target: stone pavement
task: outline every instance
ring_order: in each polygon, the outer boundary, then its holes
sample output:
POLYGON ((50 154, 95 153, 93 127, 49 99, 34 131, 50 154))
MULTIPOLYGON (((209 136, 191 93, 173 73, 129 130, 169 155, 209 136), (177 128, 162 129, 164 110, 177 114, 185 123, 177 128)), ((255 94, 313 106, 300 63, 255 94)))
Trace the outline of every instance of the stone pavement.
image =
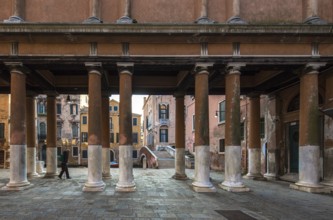
MULTIPOLYGON (((146 169, 134 168, 134 174, 137 191, 130 193, 115 192, 115 185, 118 179, 118 169, 111 169, 113 179, 105 180, 106 188, 104 192, 82 192, 82 188, 87 178, 87 168, 69 168, 72 179, 67 180, 36 178, 29 180, 33 185, 27 189, 20 191, 8 191, 0 190, 0 219, 134 219, 243 219, 235 217, 237 213, 228 218, 224 217, 216 211, 235 210, 248 217, 244 219, 333 219, 333 195, 320 195, 296 191, 289 188, 289 183, 280 181, 260 181, 244 180, 244 184, 251 188, 251 192, 237 193, 227 192, 217 187, 223 180, 223 173, 211 171, 212 183, 218 188, 216 193, 195 193, 191 187, 192 180, 182 181, 175 180, 170 177, 174 174, 174 169, 146 169)), ((0 169, 0 185, 5 185, 9 180, 9 169, 0 169)), ((194 170, 186 170, 187 175, 192 179, 194 175, 194 170)))

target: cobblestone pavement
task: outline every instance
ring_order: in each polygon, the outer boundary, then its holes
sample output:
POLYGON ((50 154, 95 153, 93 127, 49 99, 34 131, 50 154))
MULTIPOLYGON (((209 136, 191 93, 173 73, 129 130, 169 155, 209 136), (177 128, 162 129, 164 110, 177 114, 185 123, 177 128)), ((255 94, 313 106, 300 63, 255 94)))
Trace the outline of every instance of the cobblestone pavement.
MULTIPOLYGON (((170 178, 174 173, 174 169, 144 169, 134 168, 134 174, 137 190, 131 193, 125 193, 115 192, 115 188, 118 178, 118 169, 111 169, 112 180, 105 180, 106 186, 104 192, 82 192, 83 186, 87 179, 87 168, 70 168, 71 180, 35 178, 29 180, 33 185, 22 191, 8 191, 0 190, 0 219, 226 219, 215 210, 238 210, 254 219, 333 219, 333 195, 320 195, 296 191, 289 188, 289 183, 280 181, 260 181, 244 180, 244 182, 251 190, 250 192, 236 193, 224 191, 217 186, 223 179, 223 173, 211 171, 212 182, 217 188, 217 193, 197 193, 192 190, 191 185, 195 170, 186 170, 189 180, 185 181, 180 181, 170 178)), ((9 169, 0 169, 0 185, 2 186, 9 182, 9 169)), ((230 219, 237 219, 232 217, 230 219)))

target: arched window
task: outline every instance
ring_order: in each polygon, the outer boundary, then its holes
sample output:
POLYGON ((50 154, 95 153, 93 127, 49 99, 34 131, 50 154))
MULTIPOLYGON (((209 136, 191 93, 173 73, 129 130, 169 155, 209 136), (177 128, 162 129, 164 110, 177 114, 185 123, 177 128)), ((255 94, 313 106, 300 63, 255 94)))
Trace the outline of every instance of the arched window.
POLYGON ((300 107, 300 96, 299 94, 295 96, 289 103, 287 110, 287 112, 298 111, 300 107))
POLYGON ((159 119, 169 119, 169 110, 168 105, 164 104, 160 104, 159 107, 159 119))

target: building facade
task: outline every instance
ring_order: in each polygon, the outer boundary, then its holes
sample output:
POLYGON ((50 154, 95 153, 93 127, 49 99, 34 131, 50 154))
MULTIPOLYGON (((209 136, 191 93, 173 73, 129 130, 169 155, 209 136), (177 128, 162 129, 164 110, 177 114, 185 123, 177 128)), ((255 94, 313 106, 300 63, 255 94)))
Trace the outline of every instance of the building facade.
POLYGON ((144 146, 146 146, 152 150, 156 150, 160 147, 165 146, 175 146, 175 98, 170 95, 151 95, 144 99, 143 113, 144 121, 144 146))
MULTIPOLYGON (((119 102, 113 99, 109 100, 109 125, 110 133, 109 131, 110 137, 109 141, 110 149, 110 162, 119 162, 119 102)), ((88 165, 88 107, 83 107, 81 110, 81 147, 82 161, 81 165, 88 165)), ((141 133, 141 115, 133 113, 132 116, 132 129, 133 151, 132 156, 134 165, 138 162, 138 152, 142 146, 141 133)))

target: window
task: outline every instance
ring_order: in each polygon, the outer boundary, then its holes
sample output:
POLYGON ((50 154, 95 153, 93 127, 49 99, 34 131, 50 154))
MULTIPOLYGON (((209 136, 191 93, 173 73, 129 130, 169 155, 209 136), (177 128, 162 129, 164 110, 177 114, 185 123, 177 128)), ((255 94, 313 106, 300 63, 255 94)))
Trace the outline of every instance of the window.
POLYGON ((70 114, 73 115, 77 115, 78 113, 78 105, 76 104, 71 104, 70 107, 70 114))
POLYGON ((169 112, 168 105, 164 104, 160 104, 159 107, 159 119, 168 119, 169 117, 169 112))
POLYGON ((73 146, 72 149, 72 156, 74 157, 78 157, 78 147, 77 146, 73 146))
POLYGON ((135 144, 139 143, 138 142, 138 133, 132 133, 132 142, 135 144))
POLYGON ((218 113, 219 113, 218 116, 219 122, 224 122, 225 120, 225 101, 223 101, 219 103, 218 110, 219 108, 218 113))
POLYGON ((113 129, 112 116, 109 120, 109 128, 112 129, 113 129))
POLYGON ((86 132, 82 132, 81 135, 82 142, 88 142, 88 133, 86 132))
POLYGON ((116 133, 116 143, 119 143, 119 133, 116 133))
POLYGON ((240 125, 240 138, 242 141, 245 140, 245 126, 243 121, 240 125))
POLYGON ((46 111, 44 102, 38 102, 37 105, 37 113, 40 114, 46 114, 46 111))
POLYGON ((5 134, 4 136, 5 132, 5 124, 4 123, 0 123, 0 139, 4 139, 5 138, 5 134))
POLYGON ((62 136, 62 129, 61 124, 57 124, 57 137, 59 140, 62 136))
POLYGON ((168 142, 168 129, 160 129, 160 142, 168 142))
POLYGON ((138 156, 137 150, 133 150, 132 153, 132 158, 137 158, 138 156))
POLYGON ((57 154, 58 156, 62 154, 62 148, 61 147, 57 147, 57 154))
POLYGON ((192 131, 195 131, 195 115, 193 115, 192 118, 192 131))
POLYGON ((45 139, 46 137, 46 123, 45 122, 41 122, 39 128, 40 126, 40 132, 39 133, 40 139, 45 139))
POLYGON ((262 118, 260 120, 260 136, 261 138, 265 138, 265 120, 266 119, 262 118))
POLYGON ((72 137, 74 138, 78 138, 78 126, 75 122, 75 124, 72 124, 72 137))
POLYGON ((62 104, 58 103, 56 105, 56 111, 59 116, 61 113, 61 105, 62 104))
POLYGON ((112 109, 112 106, 109 106, 109 110, 111 113, 112 109))
POLYGON ((224 153, 225 151, 225 139, 219 139, 219 153, 224 153))
POLYGON ((87 124, 87 116, 82 116, 82 124, 87 124))
POLYGON ((118 106, 114 106, 113 108, 116 113, 118 110, 118 106))
POLYGON ((138 124, 138 118, 133 118, 133 126, 137 126, 138 124))
POLYGON ((82 157, 83 159, 87 159, 88 157, 88 151, 86 150, 82 150, 82 157))
POLYGON ((114 143, 114 133, 110 133, 110 143, 114 143))

